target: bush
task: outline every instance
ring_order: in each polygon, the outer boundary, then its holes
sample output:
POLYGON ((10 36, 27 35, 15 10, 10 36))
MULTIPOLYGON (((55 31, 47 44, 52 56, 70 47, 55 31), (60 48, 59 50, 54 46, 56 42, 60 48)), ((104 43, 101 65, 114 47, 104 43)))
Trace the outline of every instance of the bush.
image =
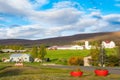
POLYGON ((106 66, 110 66, 111 67, 115 66, 119 66, 119 58, 116 56, 111 55, 107 57, 106 66))
POLYGON ((84 62, 83 61, 83 57, 73 56, 75 57, 71 57, 68 61, 68 64, 71 65, 79 65, 83 66, 84 62))
POLYGON ((94 66, 98 66, 99 63, 98 60, 93 59, 89 59, 89 61, 90 65, 94 66))
POLYGON ((0 61, 1 62, 2 62, 1 58, 0 61))

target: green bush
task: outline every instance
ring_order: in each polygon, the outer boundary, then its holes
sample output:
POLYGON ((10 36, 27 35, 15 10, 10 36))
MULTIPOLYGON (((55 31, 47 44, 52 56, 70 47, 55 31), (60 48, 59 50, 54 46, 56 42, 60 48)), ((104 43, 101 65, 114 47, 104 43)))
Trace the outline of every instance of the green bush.
POLYGON ((108 56, 106 60, 108 60, 106 62, 106 66, 110 66, 111 67, 115 66, 119 66, 119 58, 118 57, 114 55, 109 55, 111 56, 108 56))

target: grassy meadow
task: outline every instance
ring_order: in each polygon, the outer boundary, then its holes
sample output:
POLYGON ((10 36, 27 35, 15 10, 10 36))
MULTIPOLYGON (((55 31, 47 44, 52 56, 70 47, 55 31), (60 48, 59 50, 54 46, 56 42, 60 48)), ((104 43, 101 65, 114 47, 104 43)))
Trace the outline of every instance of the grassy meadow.
MULTIPOLYGON (((63 58, 67 59, 73 56, 82 56, 83 57, 91 55, 90 54, 90 50, 47 50, 47 54, 46 57, 48 57, 52 59, 59 58, 63 58)), ((115 55, 116 54, 116 50, 114 49, 106 49, 106 54, 109 55, 115 55)))
POLYGON ((82 57, 90 55, 89 54, 89 50, 47 50, 47 54, 46 57, 50 57, 52 59, 59 58, 63 58, 67 59, 73 56, 84 56, 82 57))

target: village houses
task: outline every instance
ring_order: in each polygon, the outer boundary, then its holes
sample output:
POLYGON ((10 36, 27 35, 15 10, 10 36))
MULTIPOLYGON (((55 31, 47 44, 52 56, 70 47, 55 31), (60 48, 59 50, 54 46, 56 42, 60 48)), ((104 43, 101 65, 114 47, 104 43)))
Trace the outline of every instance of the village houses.
MULTIPOLYGON (((89 41, 85 41, 84 45, 70 45, 56 46, 52 46, 47 48, 50 50, 80 50, 87 49, 87 50, 91 49, 92 46, 89 44, 89 41)), ((116 42, 110 41, 102 41, 101 45, 102 44, 105 48, 114 48, 116 46, 115 43, 116 42)))

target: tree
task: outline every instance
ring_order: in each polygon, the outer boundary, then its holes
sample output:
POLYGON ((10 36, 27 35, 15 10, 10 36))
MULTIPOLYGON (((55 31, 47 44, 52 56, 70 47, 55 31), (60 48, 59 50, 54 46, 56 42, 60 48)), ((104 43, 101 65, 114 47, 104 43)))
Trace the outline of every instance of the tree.
POLYGON ((38 58, 42 59, 42 61, 47 53, 45 46, 45 45, 42 44, 40 47, 38 54, 38 58))
POLYGON ((108 58, 107 59, 106 66, 114 67, 115 66, 119 66, 119 62, 118 64, 119 60, 118 56, 114 55, 110 55, 106 57, 108 58))
POLYGON ((33 58, 37 58, 38 54, 38 48, 35 46, 32 48, 31 55, 33 58))
POLYGON ((92 58, 91 63, 93 66, 98 66, 98 62, 99 58, 98 59, 99 54, 99 50, 98 47, 95 47, 91 49, 90 54, 92 58))
POLYGON ((77 45, 84 45, 84 42, 76 42, 77 45))
POLYGON ((3 49, 2 45, 1 47, 0 45, 0 50, 3 49))
POLYGON ((93 47, 91 48, 90 52, 91 58, 92 56, 91 64, 94 66, 98 66, 99 62, 99 58, 100 48, 100 42, 98 41, 99 42, 93 41, 95 42, 92 42, 93 47))
POLYGON ((115 44, 117 45, 116 49, 117 53, 117 56, 119 60, 118 62, 120 67, 120 43, 115 44))
POLYGON ((97 66, 98 66, 99 63, 102 68, 106 61, 106 54, 105 50, 104 45, 101 44, 101 41, 97 41, 99 42, 94 42, 93 44, 94 46, 92 50, 91 48, 91 53, 92 61, 92 65, 97 66))
POLYGON ((0 46, 0 53, 2 53, 2 46, 0 46))

